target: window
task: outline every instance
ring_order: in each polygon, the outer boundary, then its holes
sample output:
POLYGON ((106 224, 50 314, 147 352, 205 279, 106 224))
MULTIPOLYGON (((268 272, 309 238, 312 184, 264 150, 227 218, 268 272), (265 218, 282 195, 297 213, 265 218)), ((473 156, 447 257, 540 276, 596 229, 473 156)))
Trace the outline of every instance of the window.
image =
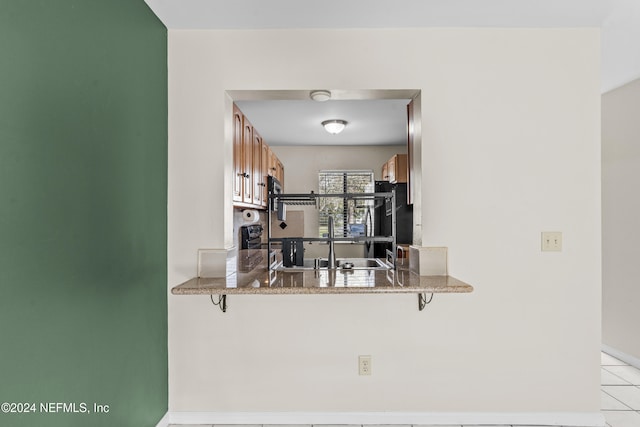
MULTIPOLYGON (((319 237, 328 237, 328 218, 333 215, 334 221, 334 237, 347 237, 367 234, 367 224, 371 227, 373 212, 373 200, 350 200, 338 197, 320 198, 319 215, 319 237)), ((319 194, 368 193, 374 193, 374 175, 372 170, 326 171, 319 171, 319 194)))

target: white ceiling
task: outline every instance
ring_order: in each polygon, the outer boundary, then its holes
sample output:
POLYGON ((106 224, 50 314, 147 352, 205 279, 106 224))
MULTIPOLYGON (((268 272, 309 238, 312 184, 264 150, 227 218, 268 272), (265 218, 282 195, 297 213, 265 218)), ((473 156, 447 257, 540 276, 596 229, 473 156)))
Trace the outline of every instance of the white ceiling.
MULTIPOLYGON (((640 77, 640 0, 325 0, 321 1, 301 0, 144 0, 168 29, 257 29, 324 28, 454 27, 600 27, 602 32, 601 89, 603 93, 623 85, 640 77)), ((245 101, 241 108, 270 144, 290 145, 295 143, 320 144, 374 144, 385 139, 390 143, 400 140, 400 134, 387 135, 386 131, 404 126, 404 101, 329 101, 325 103, 297 100, 288 103, 284 101, 245 101), (329 118, 341 118, 350 122, 344 133, 336 136, 324 134, 319 122, 329 118), (355 138, 355 131, 361 127, 371 131, 355 138), (296 117, 282 125, 277 117, 296 117), (386 127, 375 128, 376 124, 385 121, 386 127), (300 123, 308 123, 308 128, 299 128, 300 123)))
POLYGON ((410 99, 377 99, 375 100, 332 100, 324 102, 307 100, 239 101, 235 102, 265 140, 271 145, 407 145, 407 105, 410 99), (344 131, 336 135, 329 134, 322 126, 320 122, 331 119, 342 119, 348 122, 344 131))

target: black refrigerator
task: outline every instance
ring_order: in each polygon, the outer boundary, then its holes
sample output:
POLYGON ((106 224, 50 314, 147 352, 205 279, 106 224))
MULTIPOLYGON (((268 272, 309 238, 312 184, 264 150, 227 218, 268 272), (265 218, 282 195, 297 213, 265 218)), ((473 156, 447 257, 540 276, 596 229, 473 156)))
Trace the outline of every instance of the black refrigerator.
MULTIPOLYGON (((413 206, 407 203, 407 183, 392 184, 387 181, 375 181, 375 192, 391 192, 394 188, 396 192, 396 244, 412 244, 413 230, 413 206)), ((376 205, 374 212, 373 225, 373 236, 392 236, 392 230, 391 201, 376 205)), ((388 242, 375 242, 373 245, 373 257, 380 258, 385 258, 387 249, 392 250, 392 243, 388 242)), ((367 256, 371 258, 371 247, 369 247, 367 256)))

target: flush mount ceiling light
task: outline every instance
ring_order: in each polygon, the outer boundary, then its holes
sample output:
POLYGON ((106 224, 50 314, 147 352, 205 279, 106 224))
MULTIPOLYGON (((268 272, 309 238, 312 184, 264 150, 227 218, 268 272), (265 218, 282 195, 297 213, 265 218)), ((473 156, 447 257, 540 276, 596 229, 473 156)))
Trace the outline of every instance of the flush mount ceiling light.
POLYGON ((324 121, 320 124, 324 127, 326 131, 332 134, 337 134, 343 131, 347 123, 345 120, 335 119, 331 119, 333 120, 328 120, 324 121))
POLYGON ((310 98, 315 101, 322 102, 329 100, 331 97, 331 92, 326 90, 315 90, 310 92, 310 98))

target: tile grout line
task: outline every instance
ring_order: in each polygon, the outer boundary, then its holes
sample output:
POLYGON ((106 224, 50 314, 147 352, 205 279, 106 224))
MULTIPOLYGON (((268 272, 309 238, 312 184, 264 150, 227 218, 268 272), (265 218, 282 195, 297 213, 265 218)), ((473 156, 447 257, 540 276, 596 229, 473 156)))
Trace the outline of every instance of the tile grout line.
MULTIPOLYGON (((605 368, 607 367, 602 366, 602 370, 603 369, 610 374, 624 381, 629 383, 631 385, 636 385, 630 382, 626 379, 620 376, 613 372, 612 372, 605 368)), ((604 384, 600 384, 603 386, 604 386, 604 384)))
MULTIPOLYGON (((627 404, 616 397, 612 395, 605 390, 601 388, 601 391, 608 395, 619 402, 623 405, 629 408, 630 409, 620 410, 615 410, 607 409, 607 411, 616 411, 623 412, 628 411, 633 411, 637 412, 640 411, 639 409, 636 409, 632 408, 627 404)), ((618 387, 630 387, 628 386, 622 385, 620 386, 615 386, 618 387)), ((631 385, 629 386, 633 387, 640 388, 635 386, 631 385)), ((607 387, 611 387, 613 386, 609 386, 607 387)), ((603 410, 605 409, 600 409, 603 410)))
MULTIPOLYGON (((611 371, 604 366, 601 366, 602 368, 603 369, 609 373, 625 381, 630 383, 632 385, 636 386, 640 386, 640 384, 635 384, 635 381, 633 380, 628 380, 622 377, 614 372, 611 371)), ((616 366, 614 365, 609 365, 612 366, 616 366)), ((631 365, 626 365, 629 366, 631 365)))

